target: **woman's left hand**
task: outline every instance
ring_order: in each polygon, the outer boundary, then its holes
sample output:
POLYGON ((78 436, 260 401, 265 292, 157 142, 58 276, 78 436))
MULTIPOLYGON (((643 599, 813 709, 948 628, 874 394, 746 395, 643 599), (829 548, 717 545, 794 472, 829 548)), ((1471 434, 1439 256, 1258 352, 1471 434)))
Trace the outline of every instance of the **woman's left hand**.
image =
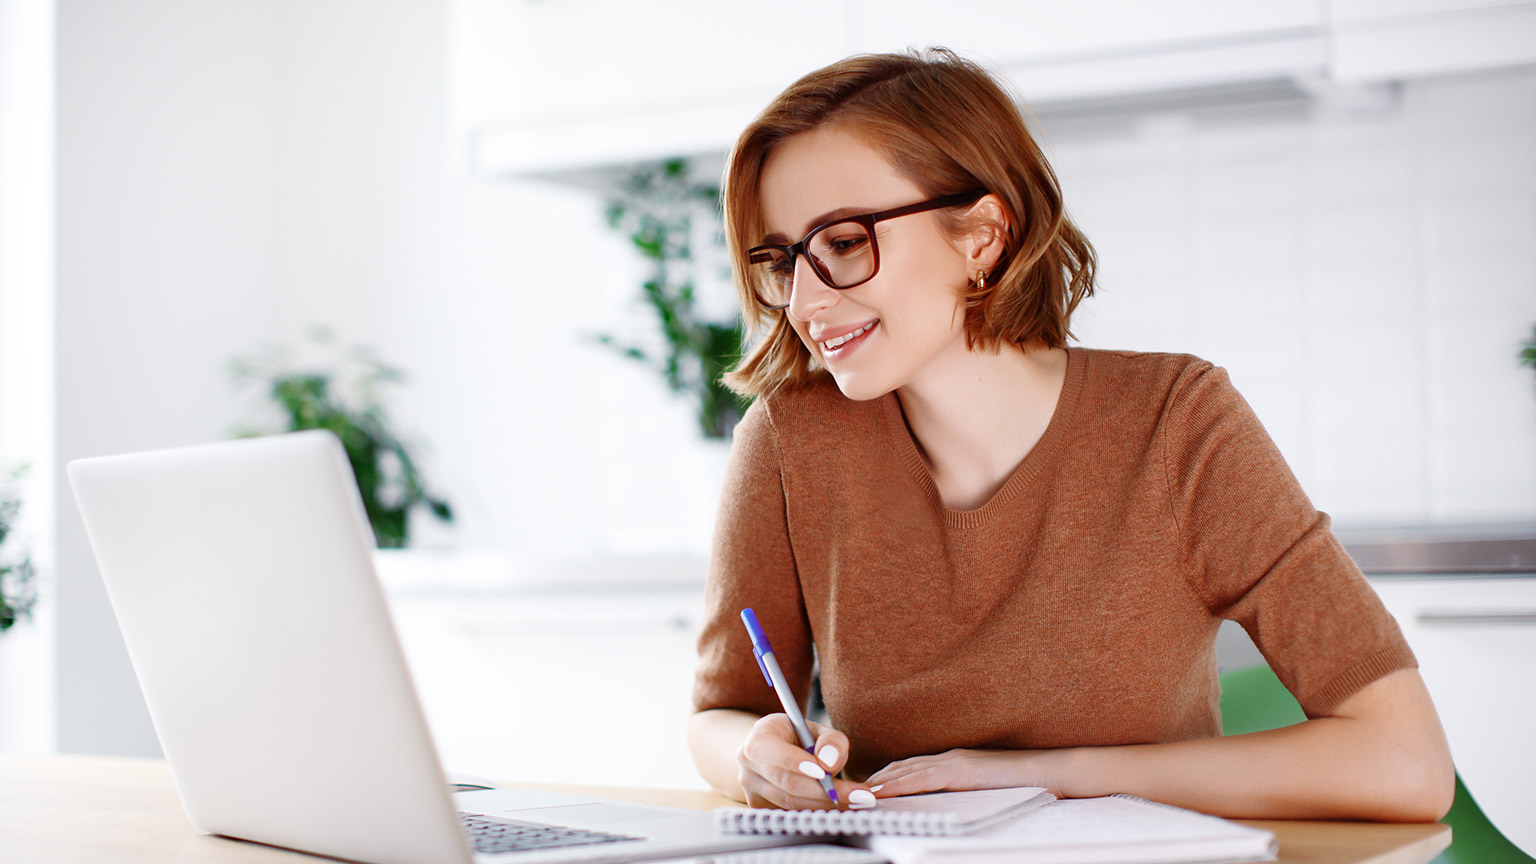
POLYGON ((1047 776, 1047 752, 996 750, 955 749, 943 753, 914 757, 891 763, 868 777, 866 783, 880 798, 929 792, 1032 786, 1053 787, 1047 776))

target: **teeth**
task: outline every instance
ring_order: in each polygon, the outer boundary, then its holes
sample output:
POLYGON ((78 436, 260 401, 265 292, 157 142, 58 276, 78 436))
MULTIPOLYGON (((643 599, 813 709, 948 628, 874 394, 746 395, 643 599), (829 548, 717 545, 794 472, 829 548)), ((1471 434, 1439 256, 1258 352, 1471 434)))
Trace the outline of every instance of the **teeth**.
POLYGON ((836 348, 856 337, 870 330, 877 322, 873 321, 860 329, 830 340, 821 343, 824 350, 831 350, 836 348))

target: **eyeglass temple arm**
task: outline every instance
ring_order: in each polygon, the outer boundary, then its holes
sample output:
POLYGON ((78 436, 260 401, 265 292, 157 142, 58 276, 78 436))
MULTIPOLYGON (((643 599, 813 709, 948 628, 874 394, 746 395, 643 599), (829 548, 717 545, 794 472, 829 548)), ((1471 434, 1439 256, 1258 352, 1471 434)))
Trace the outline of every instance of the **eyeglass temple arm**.
POLYGON ((920 212, 973 203, 989 193, 985 188, 978 188, 910 205, 870 214, 866 218, 871 222, 876 222, 920 212))

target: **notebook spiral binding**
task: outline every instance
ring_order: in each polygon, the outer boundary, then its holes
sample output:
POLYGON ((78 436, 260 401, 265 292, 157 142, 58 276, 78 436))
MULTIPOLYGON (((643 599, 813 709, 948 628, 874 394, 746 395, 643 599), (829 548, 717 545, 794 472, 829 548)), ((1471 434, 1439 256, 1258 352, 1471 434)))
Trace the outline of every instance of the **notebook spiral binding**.
POLYGON ((814 810, 790 811, 743 808, 722 808, 715 811, 715 826, 721 831, 738 834, 857 835, 886 834, 908 836, 941 836, 955 833, 957 821, 953 813, 814 810))

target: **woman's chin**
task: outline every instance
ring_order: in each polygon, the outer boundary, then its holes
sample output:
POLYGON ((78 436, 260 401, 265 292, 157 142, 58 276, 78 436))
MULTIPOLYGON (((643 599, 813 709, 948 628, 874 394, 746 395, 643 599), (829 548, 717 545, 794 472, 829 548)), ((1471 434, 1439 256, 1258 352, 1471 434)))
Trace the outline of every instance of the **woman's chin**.
POLYGON ((841 372, 834 370, 832 376, 840 390, 846 397, 854 401, 867 401, 879 398, 894 389, 886 383, 872 380, 870 376, 863 376, 847 371, 841 372))

